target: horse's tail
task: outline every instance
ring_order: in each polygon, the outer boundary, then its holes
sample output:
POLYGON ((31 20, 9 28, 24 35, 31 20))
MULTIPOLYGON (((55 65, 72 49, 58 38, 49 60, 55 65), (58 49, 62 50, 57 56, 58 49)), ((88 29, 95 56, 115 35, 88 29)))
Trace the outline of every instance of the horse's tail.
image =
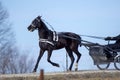
POLYGON ((76 34, 76 36, 74 36, 75 40, 77 40, 79 45, 80 45, 81 48, 82 44, 82 40, 81 36, 76 34))
POLYGON ((76 37, 76 41, 77 40, 79 45, 80 45, 81 48, 82 44, 82 40, 81 36, 77 35, 76 37))
POLYGON ((82 44, 80 43, 82 43, 82 39, 79 35, 79 44, 81 48, 82 44))

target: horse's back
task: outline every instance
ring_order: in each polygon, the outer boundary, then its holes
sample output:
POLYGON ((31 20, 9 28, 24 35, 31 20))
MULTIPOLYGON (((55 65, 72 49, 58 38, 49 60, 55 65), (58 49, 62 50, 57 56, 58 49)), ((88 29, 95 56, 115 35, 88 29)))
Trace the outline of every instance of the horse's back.
POLYGON ((78 34, 70 32, 60 32, 59 34, 64 37, 75 40, 81 41, 81 38, 78 34))

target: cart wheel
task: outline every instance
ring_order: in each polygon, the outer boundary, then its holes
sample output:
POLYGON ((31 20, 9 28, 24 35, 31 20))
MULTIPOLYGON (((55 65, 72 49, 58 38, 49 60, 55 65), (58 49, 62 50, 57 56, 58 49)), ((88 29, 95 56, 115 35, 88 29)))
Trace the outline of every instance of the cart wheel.
POLYGON ((117 70, 120 70, 120 55, 119 55, 117 56, 116 56, 114 61, 114 65, 117 70))
POLYGON ((98 64, 96 65, 100 70, 104 70, 108 69, 108 68, 110 64, 110 61, 109 63, 103 64, 98 64))

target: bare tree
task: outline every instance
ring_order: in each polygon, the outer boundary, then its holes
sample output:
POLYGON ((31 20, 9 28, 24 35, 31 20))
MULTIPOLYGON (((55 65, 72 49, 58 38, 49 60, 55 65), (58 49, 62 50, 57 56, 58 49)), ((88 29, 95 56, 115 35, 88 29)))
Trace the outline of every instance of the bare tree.
POLYGON ((33 60, 28 58, 28 56, 21 54, 20 53, 20 52, 16 46, 15 45, 16 41, 15 38, 14 33, 11 26, 9 22, 7 22, 8 17, 8 13, 6 9, 4 9, 0 1, 0 74, 4 74, 9 73, 9 74, 14 73, 23 73, 30 72, 32 68, 31 69, 32 65, 31 64, 33 60))
MULTIPOLYGON (((2 6, 1 1, 0 4, 0 64, 1 62, 0 67, 0 72, 4 73, 5 71, 6 73, 6 66, 7 68, 6 64, 9 62, 8 58, 6 58, 8 55, 8 50, 12 51, 11 50, 10 47, 11 49, 11 44, 10 39, 11 41, 9 34, 10 36, 11 30, 10 32, 11 27, 10 29, 7 25, 6 27, 5 21, 8 17, 8 13, 7 12, 2 6)), ((11 54, 10 52, 9 57, 11 54)))
POLYGON ((33 62, 33 59, 30 58, 29 60, 28 55, 24 55, 26 54, 19 56, 18 62, 19 64, 19 73, 27 73, 32 72, 33 64, 34 60, 33 62))
POLYGON ((0 1, 0 24, 2 24, 5 20, 6 19, 8 18, 8 14, 7 10, 4 9, 0 1))

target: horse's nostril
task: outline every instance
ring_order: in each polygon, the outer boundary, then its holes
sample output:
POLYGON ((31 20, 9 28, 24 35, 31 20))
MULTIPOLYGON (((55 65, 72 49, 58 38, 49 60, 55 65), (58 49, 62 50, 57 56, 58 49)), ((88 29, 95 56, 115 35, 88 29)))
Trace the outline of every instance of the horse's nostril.
POLYGON ((29 30, 27 31, 32 31, 32 29, 30 25, 27 29, 29 30))
POLYGON ((28 31, 33 32, 33 30, 31 29, 28 31))

